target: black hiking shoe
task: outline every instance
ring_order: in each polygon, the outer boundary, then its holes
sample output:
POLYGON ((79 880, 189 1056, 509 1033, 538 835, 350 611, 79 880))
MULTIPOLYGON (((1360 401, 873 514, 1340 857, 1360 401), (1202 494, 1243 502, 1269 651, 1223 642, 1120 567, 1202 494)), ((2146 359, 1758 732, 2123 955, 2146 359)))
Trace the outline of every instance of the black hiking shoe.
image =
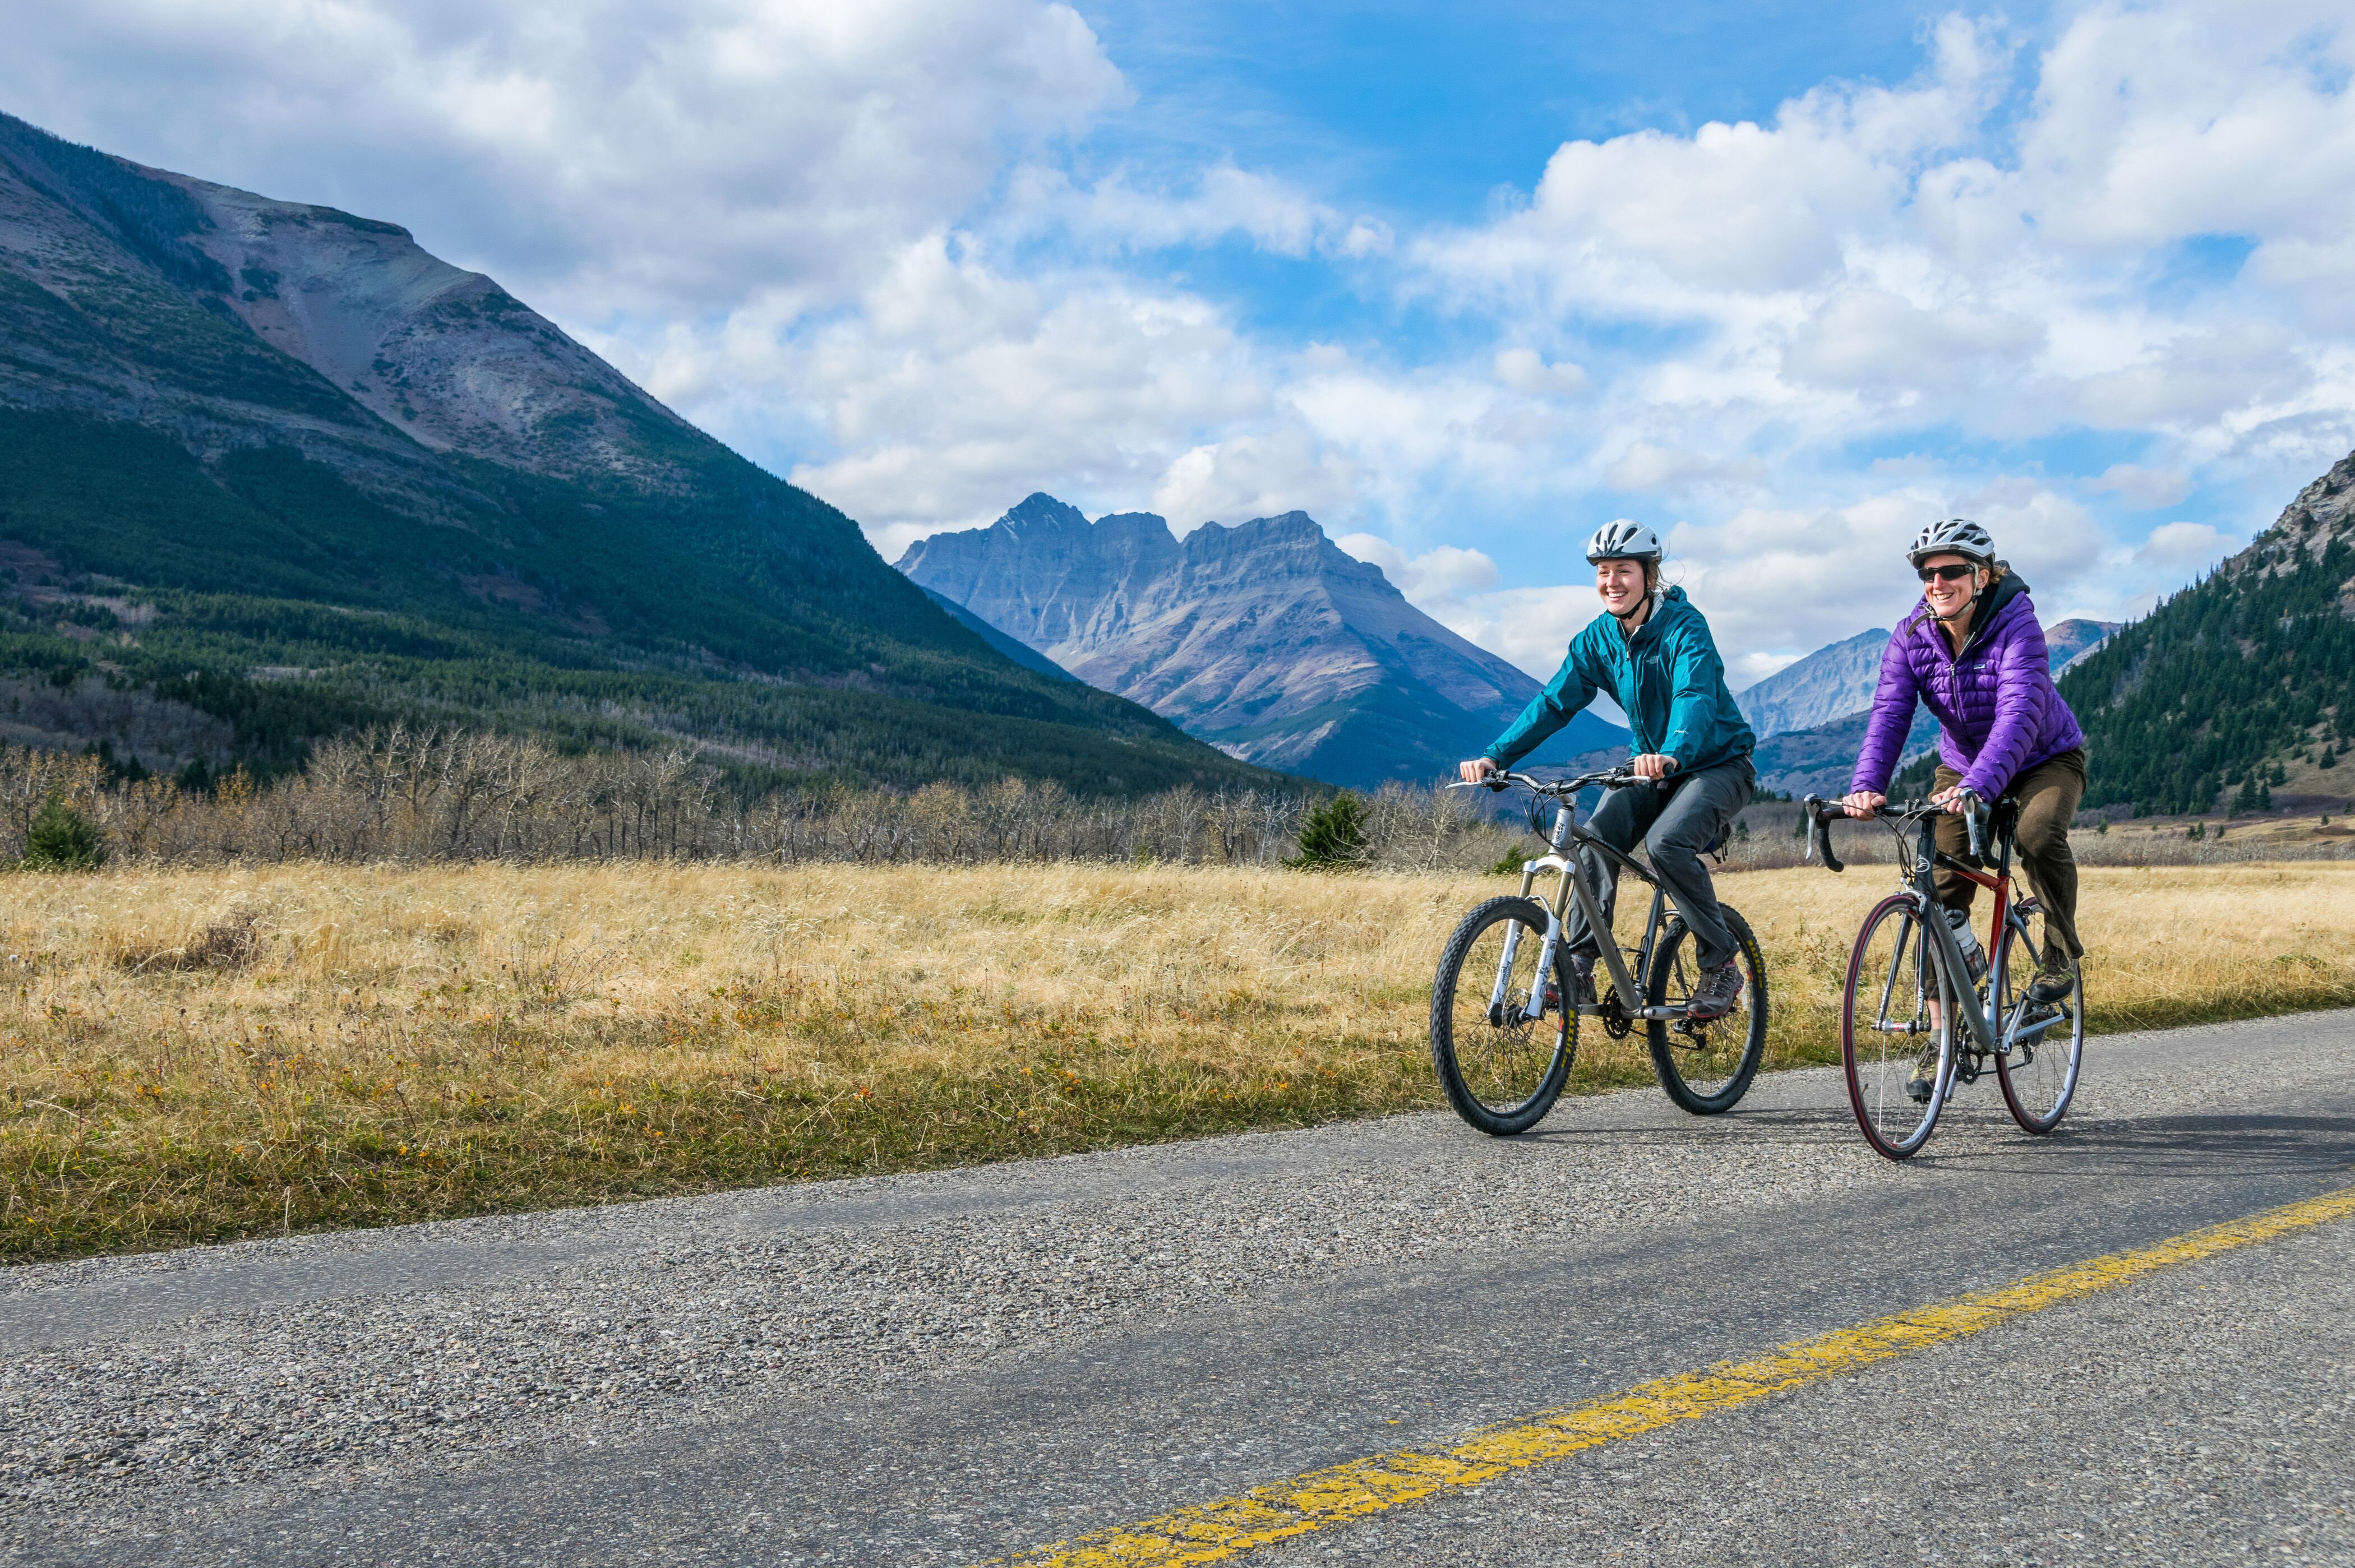
POLYGON ((1733 960, 1704 971, 1688 1006, 1685 1017, 1689 1021, 1708 1021, 1721 1018, 1730 1013, 1741 997, 1744 982, 1739 964, 1733 960))

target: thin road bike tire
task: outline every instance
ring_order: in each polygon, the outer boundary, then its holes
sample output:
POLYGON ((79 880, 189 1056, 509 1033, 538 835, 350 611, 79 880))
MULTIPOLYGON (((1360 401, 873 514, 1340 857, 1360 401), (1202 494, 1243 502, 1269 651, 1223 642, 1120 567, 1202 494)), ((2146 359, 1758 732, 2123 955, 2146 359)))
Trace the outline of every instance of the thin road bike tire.
POLYGON ((1955 992, 1921 923, 1915 900, 1902 893, 1888 896, 1865 917, 1853 948, 1843 987, 1841 1026, 1843 1072, 1852 1111, 1868 1145, 1891 1160, 1907 1159, 1927 1142, 1952 1090, 1957 1012, 1955 992), (1908 1084, 1924 1051, 1936 1053, 1932 1092, 1926 1102, 1913 1101, 1908 1084))
POLYGON ((1537 981, 1548 912, 1534 900, 1510 896, 1489 900, 1465 915, 1443 951, 1431 996, 1431 1045, 1434 1069, 1448 1103, 1466 1124, 1493 1136, 1511 1136, 1527 1131, 1543 1119, 1563 1090, 1575 1051, 1577 1020, 1574 980, 1566 952, 1557 948, 1554 965, 1555 1003, 1533 1019, 1524 1016, 1525 1003, 1537 981), (1499 1016, 1490 1002, 1508 931, 1519 933, 1503 1008, 1508 1016, 1499 1016))
MULTIPOLYGON (((2019 1125, 2030 1134, 2047 1135, 2056 1130, 2073 1102, 2081 1072, 2085 1022, 2082 967, 2069 997, 2061 1007, 2065 1021, 2030 1041, 2012 1042, 1996 1057, 1998 1080, 2005 1103, 2019 1125)), ((2028 1008, 2023 992, 2036 972, 2039 951, 2030 938, 2023 922, 2015 916, 2008 920, 2003 946, 1991 973, 2007 1036, 2028 1008)))
MULTIPOLYGON (((1647 1037, 1657 1080, 1671 1102, 1690 1114, 1708 1116, 1730 1111, 1745 1095, 1762 1061, 1768 1024, 1768 996, 1764 958, 1747 921, 1732 907, 1721 904, 1721 912, 1737 945, 1735 961, 1744 979, 1741 996, 1728 1015, 1686 1030, 1678 1029, 1674 1020, 1647 1019, 1647 1037)), ((1700 977, 1697 942, 1680 918, 1671 923, 1656 950, 1646 982, 1646 1002, 1651 1007, 1683 1005, 1700 977)))

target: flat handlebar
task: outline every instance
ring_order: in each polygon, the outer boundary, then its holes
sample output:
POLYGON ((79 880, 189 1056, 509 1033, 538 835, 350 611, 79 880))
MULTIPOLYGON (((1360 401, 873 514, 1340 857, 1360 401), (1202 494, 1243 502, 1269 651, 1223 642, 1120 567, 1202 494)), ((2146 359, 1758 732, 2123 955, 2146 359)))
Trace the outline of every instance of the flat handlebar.
POLYGON ((1567 796, 1590 786, 1628 787, 1639 784, 1663 785, 1676 775, 1670 774, 1657 780, 1646 779, 1624 767, 1614 767, 1567 779, 1549 781, 1512 771, 1499 771, 1475 784, 1457 781, 1445 784, 1444 788, 1485 788, 1497 792, 1518 784, 1542 795, 1567 796))

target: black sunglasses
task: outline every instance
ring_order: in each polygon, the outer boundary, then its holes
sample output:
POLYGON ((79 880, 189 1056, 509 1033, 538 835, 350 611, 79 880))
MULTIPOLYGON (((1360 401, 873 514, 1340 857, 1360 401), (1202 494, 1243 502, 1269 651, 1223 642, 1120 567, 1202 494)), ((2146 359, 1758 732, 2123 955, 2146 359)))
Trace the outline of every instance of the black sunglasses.
POLYGON ((1918 570, 1919 580, 1925 583, 1935 580, 1953 581, 1966 578, 1978 569, 1969 564, 1954 564, 1935 567, 1925 567, 1918 570))

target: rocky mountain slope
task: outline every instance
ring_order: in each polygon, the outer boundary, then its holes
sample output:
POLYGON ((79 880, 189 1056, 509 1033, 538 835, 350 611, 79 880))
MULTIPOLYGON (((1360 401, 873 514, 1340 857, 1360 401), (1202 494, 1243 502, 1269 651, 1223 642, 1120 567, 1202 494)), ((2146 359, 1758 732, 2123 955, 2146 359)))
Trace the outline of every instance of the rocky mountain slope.
MULTIPOLYGON (((1341 552, 1304 512, 1201 528, 1179 540, 1159 516, 1114 514, 1091 522, 1075 508, 1045 495, 1032 495, 987 528, 937 535, 913 545, 898 564, 915 582, 963 606, 1091 684, 1140 702, 1237 758, 1359 787, 1391 779, 1427 783, 1486 747, 1540 688, 1540 682, 1416 611, 1377 568, 1341 552)), ((1625 731, 1588 713, 1545 750, 1548 757, 1625 742, 1625 731)))
POLYGON ((1761 741, 1781 732, 1810 729, 1853 713, 1869 703, 1877 678, 1881 655, 1891 633, 1881 627, 1823 647, 1737 694, 1736 702, 1761 741))
POLYGON ((2291 780, 2328 799, 2344 796, 2339 760, 2355 741, 2355 453, 2304 487, 2271 528, 2198 585, 2178 593, 2068 671, 2060 684, 2087 731, 2092 776, 2088 805, 2129 805, 2139 811, 2204 812, 2236 805, 2245 809, 2291 780))
MULTIPOLYGON (((210 747, 226 727, 235 756, 262 767, 291 764, 312 736, 391 719, 496 724, 586 746, 697 741, 755 773, 907 782, 1025 773, 1098 790, 1267 779, 1134 704, 1013 663, 880 561, 849 518, 705 437, 488 278, 439 261, 397 226, 129 164, 0 114, 0 542, 11 554, 0 589, 0 676, 132 692, 149 704, 140 732, 210 747)), ((47 709, 39 723, 110 708, 78 702, 47 709)))

